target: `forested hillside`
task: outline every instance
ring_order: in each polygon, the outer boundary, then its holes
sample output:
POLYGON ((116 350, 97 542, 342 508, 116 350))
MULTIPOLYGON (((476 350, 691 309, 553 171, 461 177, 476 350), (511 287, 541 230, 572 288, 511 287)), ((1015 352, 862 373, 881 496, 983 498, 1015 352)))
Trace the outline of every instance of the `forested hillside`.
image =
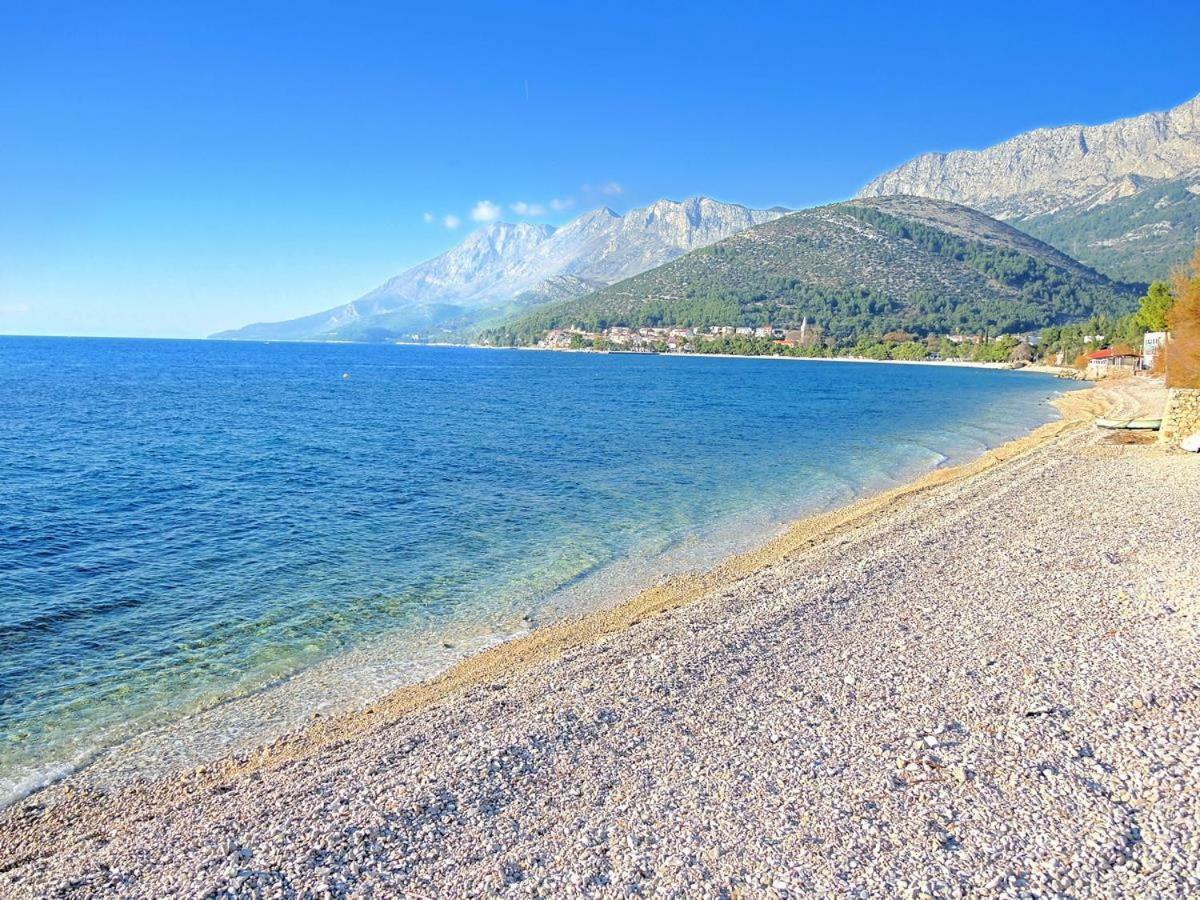
POLYGON ((1149 280, 1169 272, 1187 260, 1200 242, 1200 175, 1191 177, 1138 185, 1138 191, 1096 207, 1072 207, 1017 222, 1017 226, 1114 278, 1135 281, 1149 280))
POLYGON ((1134 308, 1140 287, 1115 283, 1036 239, 978 212, 944 201, 910 197, 883 197, 857 200, 798 212, 749 230, 586 296, 534 309, 484 333, 484 339, 497 344, 529 344, 550 328, 577 326, 596 331, 612 326, 796 325, 806 318, 839 344, 900 329, 915 334, 1027 331, 1096 314, 1122 315, 1134 308))

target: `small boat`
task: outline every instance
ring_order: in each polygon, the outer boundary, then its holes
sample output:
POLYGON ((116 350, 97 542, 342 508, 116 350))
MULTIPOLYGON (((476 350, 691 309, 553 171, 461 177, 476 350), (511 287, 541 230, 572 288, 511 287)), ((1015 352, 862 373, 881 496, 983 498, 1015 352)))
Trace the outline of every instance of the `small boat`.
POLYGON ((1120 420, 1104 418, 1096 418, 1096 425, 1101 428, 1110 429, 1141 430, 1152 430, 1156 431, 1161 429, 1162 418, 1128 419, 1120 420))

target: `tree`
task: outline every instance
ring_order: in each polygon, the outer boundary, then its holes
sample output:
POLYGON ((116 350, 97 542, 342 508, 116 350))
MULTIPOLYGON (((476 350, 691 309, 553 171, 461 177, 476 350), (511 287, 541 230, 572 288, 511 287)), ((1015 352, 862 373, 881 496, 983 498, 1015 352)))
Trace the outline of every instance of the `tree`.
POLYGON ((1170 287, 1165 281, 1155 281, 1150 286, 1148 293, 1140 298, 1140 307, 1135 317, 1135 322, 1146 331, 1155 332, 1166 331, 1168 326, 1167 316, 1174 302, 1170 287))
POLYGON ((928 354, 927 348, 922 344, 910 341, 899 344, 891 350, 891 354, 892 358, 898 360, 922 360, 926 358, 928 354))
POLYGON ((1183 388, 1200 388, 1200 249, 1197 249, 1188 269, 1182 269, 1176 273, 1174 280, 1175 301, 1167 315, 1167 323, 1171 332, 1171 340, 1166 349, 1167 386, 1183 388))

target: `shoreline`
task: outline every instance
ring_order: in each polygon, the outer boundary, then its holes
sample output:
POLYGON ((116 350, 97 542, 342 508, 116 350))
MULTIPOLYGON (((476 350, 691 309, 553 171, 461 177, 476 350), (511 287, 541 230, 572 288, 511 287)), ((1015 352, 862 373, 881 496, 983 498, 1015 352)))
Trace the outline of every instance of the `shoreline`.
POLYGON ((835 508, 783 524, 780 534, 747 551, 730 555, 704 571, 675 574, 625 600, 564 621, 547 623, 528 633, 472 654, 428 679, 399 688, 360 709, 315 718, 307 727, 284 734, 247 754, 224 758, 201 768, 227 775, 256 771, 265 764, 295 758, 333 742, 390 724, 395 720, 430 705, 451 694, 513 675, 626 629, 648 617, 657 616, 689 604, 714 591, 722 590, 795 554, 820 546, 892 506, 925 492, 969 478, 1040 447, 1066 432, 1085 426, 1104 411, 1107 404, 1095 387, 1065 393, 1050 401, 1062 417, 1036 427, 1028 433, 987 450, 974 459, 951 466, 938 466, 901 485, 868 495, 835 508))
POLYGON ((794 523, 767 544, 647 589, 619 606, 545 628, 471 657, 436 678, 394 692, 364 711, 326 718, 250 753, 180 775, 101 792, 60 784, 0 814, 0 885, 15 896, 253 892, 555 895, 570 891, 604 895, 708 884, 719 893, 787 896, 891 884, 896 890, 1087 893, 1104 885, 1172 887, 1198 837, 1186 797, 1195 798, 1200 739, 1183 718, 1200 714, 1194 673, 1200 553, 1186 509, 1200 497, 1193 459, 1086 428, 1096 415, 1160 400, 1144 383, 1069 392, 1056 401, 1063 417, 958 466, 936 469, 910 483, 794 523), (1090 498, 1111 485, 1101 515, 1090 515, 1090 498), (1147 758, 1154 777, 1126 774, 1147 758))
MULTIPOLYGON (((331 743, 381 727, 452 694, 491 680, 514 674, 625 629, 647 617, 656 616, 688 604, 713 591, 720 590, 794 554, 817 546, 911 495, 966 478, 1037 447, 1065 431, 1085 423, 1100 412, 1092 388, 1062 393, 1050 401, 1061 417, 1042 424, 967 461, 947 466, 942 464, 891 488, 875 491, 828 510, 780 523, 772 536, 744 551, 723 557, 701 570, 656 576, 652 585, 583 613, 537 626, 534 630, 484 647, 419 681, 397 687, 375 699, 311 716, 307 723, 244 749, 233 749, 202 760, 198 766, 97 788, 87 782, 87 773, 96 760, 71 769, 0 810, 64 790, 119 791, 126 784, 154 783, 198 772, 207 777, 227 778, 305 755, 331 743)), ((824 358, 816 361, 888 363, 926 365, 960 365, 944 361, 903 361, 824 358)), ((1008 369, 1003 364, 963 362, 963 367, 1008 369)), ((120 745, 97 753, 100 759, 120 750, 120 745)), ((546 348, 515 348, 562 352, 598 352, 594 351, 557 351, 546 348)), ((739 359, 756 359, 764 357, 723 355, 739 359)), ((661 354, 704 357, 712 354, 661 354)))
POLYGON ((983 362, 962 359, 884 360, 850 356, 810 357, 781 354, 760 354, 704 353, 677 351, 646 353, 634 351, 556 348, 529 346, 503 347, 475 344, 458 345, 441 343, 407 344, 397 342, 396 346, 419 346, 466 347, 471 349, 528 351, 557 353, 669 358, 673 357, 756 360, 781 360, 805 362, 832 362, 951 367, 970 368, 1055 375, 1062 373, 1071 374, 1075 371, 1067 367, 1038 364, 1015 366, 1011 363, 983 362))
MULTIPOLYGON (((338 694, 336 699, 318 705, 312 713, 288 717, 288 724, 223 740, 188 739, 188 733, 232 734, 229 722, 247 722, 271 709, 271 703, 290 702, 289 684, 302 683, 311 675, 329 680, 340 658, 354 654, 347 650, 244 693, 235 694, 198 707, 178 718, 154 723, 111 744, 97 743, 75 759, 65 761, 46 775, 39 774, 18 785, 19 793, 0 804, 0 810, 66 785, 87 790, 112 790, 132 781, 169 778, 196 767, 236 767, 238 757, 277 754, 276 744, 291 744, 309 730, 337 730, 328 723, 359 716, 366 710, 388 702, 393 693, 439 680, 478 655, 530 637, 529 629, 517 621, 501 635, 467 632, 447 636, 456 649, 444 654, 442 663, 411 672, 399 686, 387 686, 383 693, 363 692, 356 697, 338 694)), ((946 455, 938 454, 939 461, 886 474, 874 483, 858 485, 851 496, 838 499, 835 506, 813 503, 806 509, 790 509, 767 521, 747 539, 725 541, 726 545, 681 565, 672 564, 670 549, 644 564, 635 582, 608 583, 589 604, 543 618, 532 633, 561 625, 570 626, 593 613, 616 609, 681 578, 704 575, 743 554, 755 554, 812 516, 836 513, 866 499, 911 485, 914 478, 954 468, 962 455, 946 464, 946 455)), ((1013 425, 1012 433, 1020 435, 1038 426, 1023 422, 1013 425)), ((972 449, 966 454, 990 453, 993 449, 972 449)), ((717 530, 724 522, 705 526, 717 530)), ((1046 384, 1048 393, 1055 391, 1055 385, 1046 384)))

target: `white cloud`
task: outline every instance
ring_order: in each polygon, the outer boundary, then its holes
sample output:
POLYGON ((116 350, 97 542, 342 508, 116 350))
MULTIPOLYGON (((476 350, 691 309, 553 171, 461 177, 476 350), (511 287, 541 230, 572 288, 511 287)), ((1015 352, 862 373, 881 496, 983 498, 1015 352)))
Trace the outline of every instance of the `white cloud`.
POLYGON ((528 203, 524 201, 517 201, 509 205, 510 209, 518 215, 535 217, 544 215, 546 212, 546 207, 538 203, 528 203))
POLYGON ((461 222, 460 218, 454 215, 448 215, 443 218, 443 223, 446 228, 451 230, 456 229, 460 226, 461 222))
POLYGON ((502 211, 498 205, 489 200, 481 200, 475 204, 471 211, 470 215, 473 220, 477 222, 485 223, 494 221, 500 218, 502 211))
POLYGON ((575 204, 575 197, 567 197, 565 198, 554 198, 549 203, 550 208, 557 212, 562 212, 571 209, 575 204))
POLYGON ((427 223, 432 223, 435 219, 434 215, 430 212, 424 212, 423 215, 423 221, 427 223))
POLYGON ((610 181, 599 185, 593 185, 590 183, 583 184, 581 188, 584 193, 598 193, 608 195, 618 195, 625 192, 625 188, 620 184, 614 181, 610 181))
POLYGON ((8 314, 17 315, 29 312, 31 308, 29 304, 25 303, 13 303, 11 304, 0 304, 0 315, 8 314))

